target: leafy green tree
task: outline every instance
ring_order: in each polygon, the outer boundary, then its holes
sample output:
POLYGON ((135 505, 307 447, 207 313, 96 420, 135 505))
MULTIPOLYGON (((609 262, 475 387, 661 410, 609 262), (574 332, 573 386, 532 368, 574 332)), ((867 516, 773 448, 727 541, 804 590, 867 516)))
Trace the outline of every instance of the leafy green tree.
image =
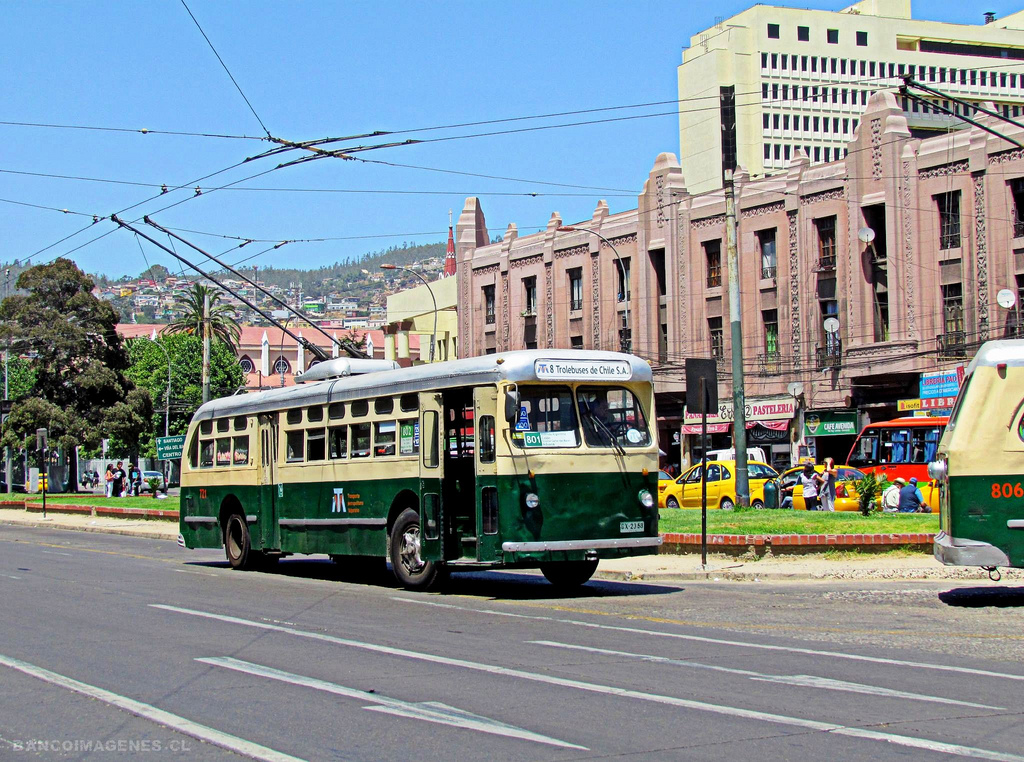
MULTIPOLYGON (((7 368, 7 377, 8 397, 12 400, 20 399, 29 395, 35 383, 35 373, 26 360, 12 353, 8 359, 7 368)), ((0 355, 0 363, 2 363, 2 355, 0 355)))
MULTIPOLYGON (((155 436, 162 436, 164 429, 164 407, 166 396, 168 373, 168 355, 171 361, 171 410, 169 429, 171 435, 185 433, 193 414, 202 402, 202 340, 200 336, 186 333, 169 334, 165 331, 157 340, 161 346, 146 338, 133 339, 125 343, 131 364, 125 374, 136 386, 146 389, 154 402, 154 409, 140 442, 140 453, 146 457, 155 457, 155 436), (160 346, 168 352, 166 356, 160 346)), ((245 377, 234 352, 221 342, 211 342, 211 394, 213 398, 231 395, 245 384, 245 377)))
MULTIPOLYGON (((129 360, 115 328, 119 318, 111 305, 92 296, 93 281, 69 260, 61 258, 52 263, 29 268, 16 281, 19 292, 0 303, 0 342, 27 360, 28 368, 35 378, 29 394, 15 402, 0 444, 17 448, 40 427, 48 428, 51 441, 69 451, 79 444, 91 449, 113 434, 120 435, 131 453, 137 450, 139 436, 143 431, 153 408, 147 391, 137 390, 124 374, 129 360)), ((77 463, 72 457, 68 483, 77 484, 77 463)))
POLYGON ((210 312, 209 316, 211 335, 228 346, 233 353, 238 343, 241 330, 237 320, 235 307, 225 304, 219 304, 222 292, 196 282, 178 305, 183 314, 170 323, 167 330, 170 334, 183 333, 191 334, 202 337, 204 323, 207 316, 205 302, 209 295, 210 312))

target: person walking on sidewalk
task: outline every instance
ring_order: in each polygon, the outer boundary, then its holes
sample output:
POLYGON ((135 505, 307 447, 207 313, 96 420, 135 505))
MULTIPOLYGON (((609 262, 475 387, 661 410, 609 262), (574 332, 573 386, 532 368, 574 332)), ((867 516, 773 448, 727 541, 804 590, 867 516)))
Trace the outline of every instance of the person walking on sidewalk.
POLYGON ((813 463, 806 463, 804 467, 804 471, 798 475, 796 481, 790 486, 783 489, 792 494, 797 486, 801 486, 806 509, 807 511, 818 510, 818 495, 821 478, 816 472, 813 463))
POLYGON ((824 470, 821 476, 822 481, 819 489, 821 508, 822 511, 834 512, 835 508, 836 490, 836 482, 838 471, 835 466, 833 458, 829 457, 824 460, 824 470))

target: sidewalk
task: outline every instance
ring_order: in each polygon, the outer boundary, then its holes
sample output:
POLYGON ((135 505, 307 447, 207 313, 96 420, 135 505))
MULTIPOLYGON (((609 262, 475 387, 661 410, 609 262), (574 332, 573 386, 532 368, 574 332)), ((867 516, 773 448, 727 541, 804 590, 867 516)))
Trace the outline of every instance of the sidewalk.
MULTIPOLYGON (((644 556, 602 561, 595 575, 597 579, 628 581, 670 582, 691 580, 726 581, 821 580, 825 581, 874 579, 881 580, 972 580, 989 582, 987 571, 972 567, 945 567, 927 553, 901 554, 840 553, 835 555, 815 554, 792 556, 767 556, 754 560, 719 554, 709 554, 707 568, 701 568, 700 553, 678 555, 664 553, 654 556, 644 556)), ((143 537, 176 541, 179 525, 174 521, 126 519, 73 514, 49 514, 45 520, 39 513, 30 513, 22 508, 0 508, 0 524, 42 527, 143 537)), ((1002 580, 1024 580, 1024 569, 1001 569, 1002 580)))

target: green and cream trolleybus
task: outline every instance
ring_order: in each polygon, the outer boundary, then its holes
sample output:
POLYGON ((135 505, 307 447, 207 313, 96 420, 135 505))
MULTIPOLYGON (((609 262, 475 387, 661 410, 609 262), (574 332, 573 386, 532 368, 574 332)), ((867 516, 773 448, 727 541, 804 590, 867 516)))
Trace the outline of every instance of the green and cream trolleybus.
POLYGON ((582 584, 592 576, 599 559, 656 553, 659 543, 656 492, 659 453, 655 435, 651 368, 645 361, 627 354, 577 350, 528 350, 373 372, 381 361, 330 360, 308 370, 301 385, 213 400, 198 409, 189 428, 183 460, 179 544, 189 548, 223 548, 232 567, 247 568, 290 554, 325 554, 350 565, 388 558, 401 584, 426 589, 450 570, 539 567, 551 582, 565 586, 582 584))
POLYGON ((969 365, 938 447, 936 460, 929 464, 929 475, 940 483, 940 531, 934 542, 934 556, 947 565, 983 566, 991 571, 998 567, 1024 567, 1024 340, 1001 340, 984 343, 969 365))

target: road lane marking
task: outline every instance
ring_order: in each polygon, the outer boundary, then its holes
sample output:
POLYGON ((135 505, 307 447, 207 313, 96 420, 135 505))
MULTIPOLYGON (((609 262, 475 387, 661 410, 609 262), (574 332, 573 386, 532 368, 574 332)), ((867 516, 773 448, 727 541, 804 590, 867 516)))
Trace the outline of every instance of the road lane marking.
POLYGON ((44 550, 39 552, 43 553, 41 554, 46 554, 66 556, 70 556, 73 554, 63 552, 53 551, 48 551, 44 550))
POLYGON ((96 699, 136 716, 149 720, 183 734, 253 759, 268 762, 307 762, 300 758, 292 756, 200 724, 158 708, 76 680, 11 657, 0 655, 0 665, 85 696, 96 699))
POLYGON ((4 574, 5 577, 15 580, 19 580, 22 578, 17 576, 12 575, 4 574))
POLYGON ((221 576, 213 573, 196 571, 197 570, 176 569, 171 570, 178 573, 184 573, 196 575, 216 577, 221 576))
POLYGON ((377 705, 363 707, 364 709, 512 738, 560 747, 588 751, 588 748, 539 734, 437 702, 408 702, 369 692, 350 688, 334 683, 291 673, 229 657, 208 657, 195 659, 199 662, 240 672, 372 703, 377 705))
POLYGON ((680 708, 769 723, 919 749, 998 762, 1024 762, 1024 756, 932 740, 877 731, 815 720, 693 700, 565 678, 522 670, 359 641, 226 615, 162 604, 149 604, 154 608, 176 613, 259 629, 297 636, 377 653, 507 677, 616 697, 652 702, 680 708))
POLYGON ((594 629, 623 632, 712 644, 718 646, 729 646, 816 656, 827 656, 833 658, 933 670, 1020 681, 1024 681, 1024 675, 997 672, 972 668, 869 656, 832 651, 721 639, 717 638, 614 625, 609 625, 564 618, 522 614, 411 599, 395 596, 392 600, 419 605, 450 609, 494 616, 525 619, 571 625, 594 629))
POLYGON ((543 640, 534 640, 527 643, 619 657, 623 657, 656 663, 721 672, 746 677, 758 681, 832 690, 961 706, 986 710, 1007 711, 1006 708, 890 689, 876 686, 810 675, 774 675, 739 669, 654 655, 643 654, 543 640))

